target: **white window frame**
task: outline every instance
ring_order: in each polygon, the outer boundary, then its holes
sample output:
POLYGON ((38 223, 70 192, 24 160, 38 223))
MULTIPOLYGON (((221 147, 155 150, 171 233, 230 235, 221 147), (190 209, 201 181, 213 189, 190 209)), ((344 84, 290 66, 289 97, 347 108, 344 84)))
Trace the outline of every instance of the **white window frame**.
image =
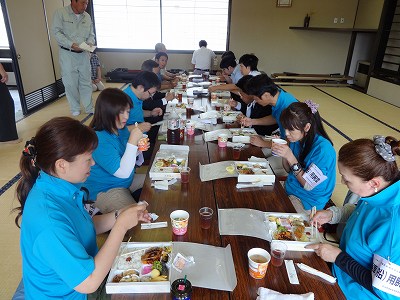
POLYGON ((96 33, 98 50, 140 52, 154 52, 154 45, 159 42, 163 42, 166 46, 169 53, 189 53, 198 48, 199 41, 203 39, 207 41, 209 48, 216 52, 222 52, 229 48, 229 25, 231 5, 231 0, 156 0, 149 1, 149 7, 143 5, 147 0, 137 1, 139 0, 92 0, 91 2, 96 33), (133 14, 127 12, 136 9, 140 9, 142 13, 136 15, 144 20, 136 22, 133 14), (131 44, 126 43, 126 39, 136 41, 131 44), (101 22, 113 16, 110 22, 101 22), (154 6, 155 2, 159 2, 159 8, 154 6), (142 29, 149 28, 149 33, 142 29), (210 4, 214 7, 209 9, 210 4))

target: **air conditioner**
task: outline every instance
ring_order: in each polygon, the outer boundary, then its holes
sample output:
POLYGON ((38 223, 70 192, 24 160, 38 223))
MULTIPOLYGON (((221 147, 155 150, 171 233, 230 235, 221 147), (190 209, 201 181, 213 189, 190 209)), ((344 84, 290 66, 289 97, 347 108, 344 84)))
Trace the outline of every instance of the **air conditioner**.
POLYGON ((362 88, 365 88, 367 83, 368 74, 370 65, 370 62, 368 61, 358 61, 357 64, 357 66, 354 77, 354 84, 362 88))

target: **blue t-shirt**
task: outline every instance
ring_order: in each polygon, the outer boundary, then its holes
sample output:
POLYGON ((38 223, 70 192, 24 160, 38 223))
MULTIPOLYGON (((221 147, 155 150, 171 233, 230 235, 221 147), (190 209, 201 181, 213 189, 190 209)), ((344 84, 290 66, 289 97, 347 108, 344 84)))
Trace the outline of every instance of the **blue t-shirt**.
MULTIPOLYGON (((304 161, 305 165, 305 170, 313 163, 318 167, 327 178, 327 179, 309 191, 305 190, 292 172, 289 173, 285 184, 285 188, 288 195, 293 195, 297 197, 301 200, 303 205, 306 210, 310 210, 315 205, 317 210, 323 209, 325 205, 329 200, 334 189, 336 181, 336 153, 333 147, 329 141, 320 135, 316 135, 311 150, 306 157, 304 161)), ((300 151, 302 146, 299 141, 289 145, 296 158, 299 158, 300 151)))
POLYGON ((129 117, 127 121, 127 125, 132 125, 136 123, 140 123, 144 122, 144 118, 143 109, 142 107, 143 101, 139 99, 138 98, 134 93, 132 89, 130 84, 125 90, 123 90, 131 99, 133 103, 133 106, 130 111, 129 117))
MULTIPOLYGON (((399 249, 400 241, 399 221, 400 217, 400 181, 398 181, 375 195, 368 197, 362 197, 357 204, 357 206, 349 218, 344 229, 340 242, 340 248, 348 254, 361 265, 369 270, 372 270, 373 255, 376 254, 388 260, 393 264, 400 265, 400 253, 399 249)), ((335 265, 333 265, 333 273, 338 278, 338 283, 344 294, 349 299, 379 299, 369 291, 353 280, 350 276, 335 265)), ((374 292, 378 295, 380 299, 399 299, 399 298, 373 287, 374 292)), ((394 278, 388 276, 385 281, 390 282, 389 280, 394 278)), ((394 284, 398 283, 398 274, 393 274, 397 276, 397 282, 395 279, 394 284)))
POLYGON ((102 131, 96 131, 98 139, 98 145, 92 154, 95 164, 91 169, 90 175, 85 183, 85 187, 89 190, 89 198, 94 201, 95 201, 99 192, 105 192, 113 188, 129 188, 132 182, 134 175, 134 169, 128 178, 118 178, 113 175, 120 167, 121 159, 125 152, 127 144, 130 134, 128 129, 125 126, 123 129, 119 130, 117 135, 104 130, 102 131))
POLYGON ((297 99, 292 95, 282 90, 279 90, 279 95, 275 106, 272 106, 272 115, 275 119, 279 127, 280 131, 280 137, 283 139, 287 138, 286 137, 285 130, 282 125, 280 121, 280 116, 283 110, 288 107, 291 103, 296 102, 297 102, 297 99))
POLYGON ((42 170, 27 198, 23 213, 20 242, 23 266, 23 278, 25 293, 25 299, 86 299, 86 295, 77 292, 73 289, 85 280, 95 270, 94 257, 98 251, 96 240, 96 233, 92 220, 83 206, 83 192, 79 190, 79 186, 58 178, 48 175, 42 170))

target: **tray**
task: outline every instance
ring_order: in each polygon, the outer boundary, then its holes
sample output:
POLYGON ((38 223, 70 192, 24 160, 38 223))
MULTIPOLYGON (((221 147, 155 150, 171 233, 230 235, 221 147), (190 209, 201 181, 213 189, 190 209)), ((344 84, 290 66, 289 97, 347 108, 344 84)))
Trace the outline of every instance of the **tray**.
POLYGON ((288 250, 297 251, 314 251, 311 249, 307 249, 303 247, 309 244, 319 243, 323 241, 322 240, 319 232, 314 227, 314 237, 311 236, 311 226, 309 223, 309 216, 305 214, 290 213, 270 212, 266 212, 265 215, 266 225, 270 236, 273 241, 279 240, 287 245, 288 250), (278 228, 277 222, 274 218, 279 218, 279 223, 289 232, 288 236, 293 240, 276 239, 276 232, 278 228), (302 236, 302 240, 298 240, 293 233, 299 226, 299 220, 303 220, 304 229, 304 233, 302 236))

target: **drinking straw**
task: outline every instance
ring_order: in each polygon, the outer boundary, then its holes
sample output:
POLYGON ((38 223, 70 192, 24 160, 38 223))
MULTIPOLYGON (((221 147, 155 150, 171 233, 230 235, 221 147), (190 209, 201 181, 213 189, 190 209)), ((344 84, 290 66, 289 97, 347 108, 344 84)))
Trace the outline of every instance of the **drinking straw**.
POLYGON ((187 276, 186 274, 184 277, 184 284, 186 284, 186 280, 187 276))

